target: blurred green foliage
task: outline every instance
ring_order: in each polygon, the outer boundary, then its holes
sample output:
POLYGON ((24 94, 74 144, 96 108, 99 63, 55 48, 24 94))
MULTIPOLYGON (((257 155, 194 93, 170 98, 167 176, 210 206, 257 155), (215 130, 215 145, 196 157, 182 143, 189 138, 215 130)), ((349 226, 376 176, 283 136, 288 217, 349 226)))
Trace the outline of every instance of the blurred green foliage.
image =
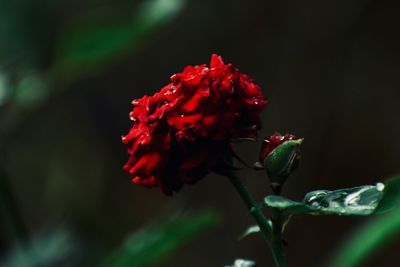
POLYGON ((44 44, 49 36, 47 34, 51 27, 46 27, 45 20, 50 18, 47 13, 49 6, 47 1, 16 0, 14 1, 0 1, 0 41, 0 72, 5 70, 17 73, 39 67, 45 62, 44 54, 46 47, 44 44))
POLYGON ((354 267, 363 266, 370 260, 379 253, 384 251, 387 246, 397 239, 400 232, 400 214, 398 210, 396 210, 380 217, 372 219, 362 227, 356 230, 344 244, 340 248, 333 258, 331 263, 326 266, 331 267, 354 267))
MULTIPOLYGON (((194 239, 207 230, 217 225, 221 219, 219 214, 214 211, 210 210, 193 214, 186 214, 160 217, 161 223, 153 223, 135 231, 127 236, 120 248, 118 248, 99 266, 106 267, 141 267, 154 266, 160 264, 169 257, 179 248, 183 245, 194 239)), ((52 230, 48 230, 36 235, 20 244, 13 249, 4 260, 0 261, 0 267, 54 267, 81 266, 82 258, 88 250, 71 231, 59 227, 52 230)), ((97 253, 97 262, 104 261, 97 253)))
POLYGON ((8 103, 3 120, 7 126, 10 121, 22 116, 21 108, 30 109, 39 105, 56 93, 68 87, 68 83, 88 74, 105 69, 113 62, 130 53, 134 53, 142 45, 162 26, 167 24, 182 10, 185 0, 154 0, 142 1, 138 4, 134 1, 116 1, 107 3, 108 7, 108 12, 95 12, 91 9, 87 9, 86 13, 74 15, 72 22, 65 25, 53 14, 63 6, 50 1, 38 2, 30 0, 19 0, 15 1, 0 1, 0 40, 7 40, 0 42, 0 108, 8 103), (123 7, 129 11, 120 12, 123 7))
POLYGON ((70 267, 77 266, 79 247, 71 232, 60 227, 59 229, 48 230, 34 236, 30 240, 26 240, 22 246, 15 247, 4 260, 0 261, 0 266, 3 267, 70 267))
POLYGON ((0 175, 0 223, 7 231, 7 238, 9 238, 15 246, 20 245, 26 242, 27 238, 27 230, 17 205, 16 204, 15 197, 13 193, 10 189, 10 185, 3 172, 1 172, 0 175))
POLYGON ((61 75, 78 75, 96 69, 104 68, 105 64, 127 52, 137 49, 149 36, 153 32, 160 26, 168 22, 181 10, 184 0, 151 0, 145 2, 136 10, 132 16, 120 17, 111 17, 105 18, 101 15, 85 17, 80 21, 75 23, 74 27, 61 36, 56 49, 57 55, 55 66, 55 72, 61 75))
POLYGON ((153 266, 162 263, 171 253, 189 240, 191 240, 209 228, 216 225, 220 219, 219 215, 214 210, 189 216, 174 216, 165 220, 165 222, 146 227, 128 236, 124 242, 101 267, 142 267, 153 266))

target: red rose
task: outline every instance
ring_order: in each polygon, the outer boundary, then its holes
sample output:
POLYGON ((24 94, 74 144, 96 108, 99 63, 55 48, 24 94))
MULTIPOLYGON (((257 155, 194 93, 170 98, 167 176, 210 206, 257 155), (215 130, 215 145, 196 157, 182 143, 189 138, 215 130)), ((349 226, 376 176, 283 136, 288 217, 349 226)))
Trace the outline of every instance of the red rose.
POLYGON ((133 126, 128 134, 122 138, 123 143, 127 144, 130 158, 123 168, 133 176, 133 183, 151 187, 159 186, 164 193, 170 195, 181 188, 183 184, 191 184, 204 177, 226 153, 230 151, 230 139, 236 137, 255 138, 261 126, 259 115, 261 111, 268 102, 262 94, 260 87, 248 76, 240 73, 232 64, 224 64, 220 56, 214 54, 211 58, 210 68, 205 65, 195 66, 187 66, 182 73, 177 73, 171 77, 171 82, 152 96, 145 96, 132 102, 133 109, 129 116, 133 122, 133 126))

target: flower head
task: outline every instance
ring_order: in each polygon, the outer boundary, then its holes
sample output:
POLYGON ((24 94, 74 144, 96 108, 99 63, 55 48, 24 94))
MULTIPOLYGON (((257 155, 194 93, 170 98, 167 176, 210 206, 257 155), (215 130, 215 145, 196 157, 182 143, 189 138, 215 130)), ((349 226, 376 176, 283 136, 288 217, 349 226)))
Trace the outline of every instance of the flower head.
POLYGON ((171 76, 171 82, 152 96, 146 96, 132 101, 133 109, 130 115, 133 125, 130 132, 121 139, 128 146, 129 160, 124 166, 125 170, 132 175, 133 183, 151 187, 159 186, 164 193, 169 195, 181 188, 183 184, 191 184, 204 177, 208 172, 230 149, 230 139, 238 137, 247 138, 255 138, 261 126, 259 115, 261 111, 268 102, 262 94, 260 87, 248 76, 239 72, 232 64, 224 64, 220 56, 213 54, 210 65, 188 66, 181 72, 171 76))

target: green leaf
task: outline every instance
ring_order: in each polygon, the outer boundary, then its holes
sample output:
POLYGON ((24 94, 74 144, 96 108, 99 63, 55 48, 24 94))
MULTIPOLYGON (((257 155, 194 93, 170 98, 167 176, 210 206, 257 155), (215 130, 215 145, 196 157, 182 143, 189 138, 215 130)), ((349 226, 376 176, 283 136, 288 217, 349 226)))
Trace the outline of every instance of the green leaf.
MULTIPOLYGON (((239 240, 244 238, 250 235, 255 233, 259 233, 260 231, 260 227, 258 225, 255 225, 248 227, 242 234, 239 238, 239 240)), ((272 228, 272 225, 271 226, 272 228)))
POLYGON ((105 262, 102 267, 137 267, 152 266, 162 261, 167 257, 175 250, 182 245, 205 231, 211 227, 217 224, 220 218, 218 214, 212 211, 197 214, 197 215, 174 217, 167 219, 165 223, 157 225, 150 226, 140 230, 128 236, 120 248, 115 251, 105 262))
POLYGON ((73 75, 94 70, 103 67, 109 61, 135 49, 157 28, 171 19, 182 9, 184 0, 153 0, 149 1, 145 1, 138 9, 134 16, 130 18, 119 18, 106 22, 104 17, 85 18, 85 22, 82 22, 60 39, 59 46, 57 50, 58 58, 53 71, 57 75, 73 75))
POLYGON ((256 263, 254 261, 250 260, 240 259, 236 259, 233 265, 227 266, 224 267, 252 267, 256 266, 256 263))
POLYGON ((313 191, 307 194, 302 202, 298 202, 279 196, 267 196, 264 200, 265 206, 282 211, 289 215, 301 214, 322 215, 356 215, 360 216, 367 215, 374 213, 379 203, 383 197, 385 187, 382 183, 378 183, 376 186, 368 185, 332 191, 322 190, 313 191))
POLYGON ((301 202, 297 202, 286 198, 281 196, 273 195, 271 195, 264 198, 264 206, 286 212, 286 213, 291 214, 298 214, 307 213, 312 211, 308 206, 301 202))

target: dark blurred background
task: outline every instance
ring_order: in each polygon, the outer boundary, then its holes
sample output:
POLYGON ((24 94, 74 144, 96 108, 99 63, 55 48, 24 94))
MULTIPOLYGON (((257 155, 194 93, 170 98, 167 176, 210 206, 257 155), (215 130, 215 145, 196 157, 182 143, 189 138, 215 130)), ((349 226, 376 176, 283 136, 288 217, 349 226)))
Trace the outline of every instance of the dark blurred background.
MULTIPOLYGON (((149 190, 132 185, 128 176, 121 167, 127 159, 126 148, 120 143, 120 137, 128 132, 132 122, 128 118, 131 100, 156 91, 168 83, 170 75, 182 70, 184 66, 208 63, 212 53, 221 54, 225 62, 232 63, 243 72, 251 75, 259 83, 270 102, 263 113, 264 127, 260 137, 278 131, 282 133, 290 132, 305 138, 300 168, 285 186, 284 194, 299 200, 312 189, 332 189, 375 183, 399 172, 400 137, 400 32, 399 2, 386 0, 266 1, 113 0, 66 1, 0 0, 0 172, 29 236, 34 234, 50 224, 62 224, 72 228, 89 248, 87 255, 105 253, 121 243, 127 234, 161 218, 163 214, 178 210, 197 211, 212 207, 223 215, 220 224, 183 246, 159 266, 225 266, 238 257, 254 259, 261 266, 272 266, 271 257, 260 237, 255 235, 237 242, 241 232, 254 222, 226 178, 211 175, 193 186, 185 186, 181 192, 171 197, 166 197, 158 190, 149 190)), ((343 217, 301 217, 294 218, 284 235, 288 242, 287 253, 290 266, 322 266, 331 253, 360 225, 368 220, 343 217)), ((259 200, 269 192, 267 176, 251 171, 241 171, 246 184, 259 200)), ((382 251, 367 266, 386 266, 397 260, 400 241, 396 241, 382 251)), ((256 161, 260 142, 237 145, 237 152, 249 162, 256 161)), ((0 235, 2 255, 6 255, 13 241, 5 226, 0 235)))

